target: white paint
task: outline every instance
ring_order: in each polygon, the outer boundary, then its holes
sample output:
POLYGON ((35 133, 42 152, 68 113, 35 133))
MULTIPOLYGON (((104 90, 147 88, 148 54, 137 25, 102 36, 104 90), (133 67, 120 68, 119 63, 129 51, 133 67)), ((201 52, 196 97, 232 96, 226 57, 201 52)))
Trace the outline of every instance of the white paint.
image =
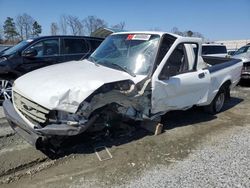
POLYGON ((210 76, 208 70, 199 70, 199 71, 188 73, 181 74, 171 77, 166 80, 161 80, 157 79, 153 81, 152 102, 152 110, 151 108, 152 113, 165 112, 172 110, 186 109, 193 106, 195 104, 203 103, 207 101, 208 95, 208 90, 210 82, 210 76), (200 73, 204 73, 205 75, 204 79, 199 79, 198 76, 200 73))
MULTIPOLYGON (((203 69, 207 67, 201 56, 201 39, 189 38, 183 37, 179 37, 165 56, 160 64, 157 68, 153 75, 152 80, 152 102, 151 100, 152 107, 151 112, 156 113, 165 112, 173 110, 184 110, 191 107, 195 105, 201 106, 210 104, 214 98, 221 86, 228 80, 232 82, 232 88, 238 83, 241 73, 242 63, 239 63, 233 66, 228 67, 211 74, 208 72, 210 71, 203 69), (181 43, 196 43, 199 45, 198 54, 197 70, 192 72, 184 73, 171 77, 165 80, 159 80, 159 76, 165 64, 172 53, 177 46, 181 43), (204 78, 200 79, 199 76, 200 73, 204 73, 204 78)), ((185 44, 185 48, 187 53, 188 53, 187 57, 189 62, 189 66, 192 67, 191 61, 192 63, 194 58, 194 53, 191 53, 193 46, 185 44)))
MULTIPOLYGON (((152 97, 151 102, 152 106, 151 113, 166 112, 172 110, 186 109, 194 105, 206 105, 211 103, 222 84, 229 80, 232 82, 232 87, 236 85, 240 78, 242 63, 237 64, 215 72, 211 74, 206 69, 207 65, 203 60, 201 56, 201 39, 197 38, 183 37, 176 35, 172 35, 177 38, 161 62, 156 69, 152 77, 152 97), (158 77, 163 68, 165 63, 174 50, 180 43, 195 43, 199 45, 198 52, 198 61, 197 70, 180 74, 165 80, 159 80, 158 77), (199 78, 199 74, 204 74, 204 78, 199 78)), ((43 68, 32 72, 25 75, 16 80, 14 84, 13 90, 40 105, 51 110, 60 110, 68 112, 75 113, 82 102, 95 91, 104 84, 125 80, 132 80, 135 84, 143 80, 146 76, 139 76, 133 77, 125 72, 106 67, 92 63, 86 60, 81 61, 74 61, 66 63, 43 68)), ((189 66, 193 68, 194 56, 192 44, 185 44, 189 66)), ((167 33, 159 32, 122 32, 125 34, 157 34, 161 36, 167 33)), ((143 59, 138 57, 136 66, 140 67, 143 59)), ((138 93, 141 95, 144 93, 138 93)))
POLYGON ((144 76, 139 76, 133 77, 125 72, 110 68, 99 65, 98 66, 86 60, 81 61, 74 61, 66 63, 51 66, 40 69, 29 73, 17 79, 14 84, 13 90, 19 93, 25 97, 46 108, 50 110, 60 110, 75 113, 78 108, 79 104, 97 89, 103 85, 103 84, 108 83, 130 79, 136 83, 146 77, 144 76))

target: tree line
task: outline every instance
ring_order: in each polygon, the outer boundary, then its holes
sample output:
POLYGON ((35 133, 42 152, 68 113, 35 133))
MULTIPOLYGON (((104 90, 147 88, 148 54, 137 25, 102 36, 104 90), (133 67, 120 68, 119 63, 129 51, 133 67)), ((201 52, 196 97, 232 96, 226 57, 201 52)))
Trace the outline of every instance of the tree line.
POLYGON ((204 39, 202 40, 206 39, 204 37, 200 32, 188 30, 184 31, 180 31, 177 27, 173 27, 171 31, 173 33, 181 36, 190 37, 196 37, 204 39))
MULTIPOLYGON (((64 14, 60 16, 58 21, 55 21, 50 24, 50 35, 90 35, 94 31, 99 28, 104 27, 108 27, 121 30, 125 30, 125 22, 123 21, 119 23, 114 25, 110 25, 103 19, 99 18, 95 16, 87 16, 86 18, 82 19, 76 16, 64 14)), ((30 38, 39 36, 42 32, 42 26, 31 16, 25 13, 19 15, 15 18, 7 17, 2 27, 0 27, 0 43, 9 43, 14 44, 22 40, 28 39, 30 38)), ((177 27, 173 27, 171 31, 173 33, 183 36, 195 37, 199 37, 204 39, 204 37, 201 33, 194 31, 189 30, 185 31, 180 31, 177 27)), ((154 28, 153 30, 161 30, 158 28, 154 28)))
POLYGON ((56 35, 61 34, 65 35, 69 34, 76 35, 89 35, 94 31, 99 28, 103 27, 107 27, 114 28, 122 30, 125 28, 125 22, 121 22, 115 25, 113 25, 109 26, 107 22, 104 20, 95 16, 87 16, 86 18, 82 19, 76 16, 70 15, 61 15, 59 21, 57 22, 52 22, 50 26, 50 31, 51 35, 56 35))
POLYGON ((2 30, 0 30, 0 38, 1 42, 10 43, 15 43, 21 40, 27 39, 33 37, 39 36, 40 35, 42 31, 42 27, 34 18, 29 15, 25 13, 17 16, 15 19, 10 17, 7 17, 3 25, 2 30))
MULTIPOLYGON (((104 27, 109 27, 122 30, 125 28, 125 22, 121 22, 117 24, 109 26, 107 22, 104 20, 95 16, 87 16, 86 18, 82 19, 76 16, 71 15, 67 15, 63 14, 65 15, 61 15, 58 22, 52 22, 50 25, 50 35, 60 35, 58 34, 66 35, 90 35, 94 31, 99 28, 104 27)), ((2 27, 0 27, 0 43, 9 43, 13 44, 26 39, 39 36, 42 32, 42 26, 31 16, 26 13, 18 15, 15 19, 11 17, 7 17, 2 27)))

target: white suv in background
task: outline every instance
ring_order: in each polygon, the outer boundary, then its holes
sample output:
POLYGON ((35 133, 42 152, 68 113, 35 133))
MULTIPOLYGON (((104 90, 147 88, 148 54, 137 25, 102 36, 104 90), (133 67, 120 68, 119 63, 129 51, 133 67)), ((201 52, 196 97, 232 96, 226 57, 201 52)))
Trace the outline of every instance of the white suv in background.
POLYGON ((250 78, 250 44, 248 44, 244 46, 237 50, 232 57, 233 58, 237 59, 241 59, 243 63, 243 66, 241 78, 247 80, 249 80, 250 78))

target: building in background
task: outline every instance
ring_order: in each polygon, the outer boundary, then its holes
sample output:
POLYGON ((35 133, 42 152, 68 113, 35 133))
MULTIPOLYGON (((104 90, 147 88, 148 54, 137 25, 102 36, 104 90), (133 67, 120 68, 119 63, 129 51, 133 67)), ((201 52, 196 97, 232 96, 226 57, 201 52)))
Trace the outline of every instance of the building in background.
POLYGON ((227 40, 215 41, 215 43, 224 44, 227 48, 228 51, 232 50, 236 50, 245 45, 250 43, 250 39, 245 39, 247 40, 227 40))

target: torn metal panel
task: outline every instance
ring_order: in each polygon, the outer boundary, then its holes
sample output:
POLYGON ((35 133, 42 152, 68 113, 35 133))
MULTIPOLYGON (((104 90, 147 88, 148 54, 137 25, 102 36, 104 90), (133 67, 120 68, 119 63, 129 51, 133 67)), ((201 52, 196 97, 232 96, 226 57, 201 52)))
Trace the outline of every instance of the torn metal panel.
MULTIPOLYGON (((82 109, 80 106, 78 113, 82 114, 85 117, 89 117, 94 111, 103 107, 107 105, 112 104, 114 103, 119 105, 116 110, 119 113, 129 117, 133 119, 138 119, 142 120, 143 115, 147 116, 151 115, 149 114, 151 95, 150 84, 150 80, 147 80, 144 84, 141 90, 137 90, 137 89, 136 85, 131 85, 129 89, 125 91, 117 90, 112 90, 108 92, 104 93, 99 93, 93 96, 90 102, 88 103, 84 101, 82 109)), ((112 83, 115 84, 117 83, 112 83)))

